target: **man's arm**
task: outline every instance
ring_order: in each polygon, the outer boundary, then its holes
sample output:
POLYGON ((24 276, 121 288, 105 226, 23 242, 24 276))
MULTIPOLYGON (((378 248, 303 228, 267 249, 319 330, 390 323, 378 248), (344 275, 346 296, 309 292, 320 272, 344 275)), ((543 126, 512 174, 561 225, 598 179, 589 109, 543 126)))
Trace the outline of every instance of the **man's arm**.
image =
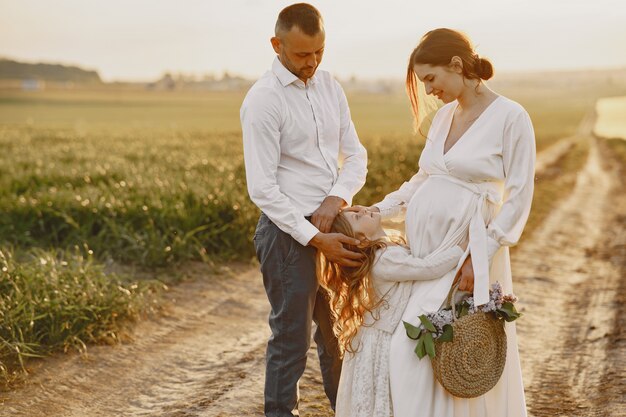
POLYGON ((283 111, 283 103, 278 93, 270 88, 252 88, 245 99, 240 111, 243 139, 247 186, 251 200, 282 230, 290 235, 301 244, 306 246, 319 230, 304 218, 304 214, 299 211, 281 191, 277 182, 277 170, 280 158, 280 128, 283 111))
POLYGON ((342 88, 337 81, 334 81, 339 104, 340 124, 339 153, 338 157, 340 168, 337 180, 326 198, 312 216, 312 222, 321 232, 328 233, 335 218, 343 207, 350 206, 354 195, 360 190, 365 183, 367 171, 367 152, 360 142, 352 121, 348 103, 342 88))

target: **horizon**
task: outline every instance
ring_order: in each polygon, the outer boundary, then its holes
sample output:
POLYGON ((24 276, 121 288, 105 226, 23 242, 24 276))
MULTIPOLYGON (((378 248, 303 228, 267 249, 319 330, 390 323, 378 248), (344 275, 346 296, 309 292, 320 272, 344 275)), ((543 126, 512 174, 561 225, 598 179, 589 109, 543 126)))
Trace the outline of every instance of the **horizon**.
MULTIPOLYGON (((547 69, 505 70, 494 72, 494 78, 499 75, 509 76, 542 75, 579 74, 583 73, 606 72, 626 72, 626 65, 611 67, 547 69)), ((205 76, 212 76, 216 80, 223 80, 226 74, 230 77, 235 78, 239 77, 249 81, 253 81, 257 78, 250 77, 227 70, 217 73, 213 72, 191 73, 173 70, 163 72, 163 73, 153 79, 116 79, 108 80, 102 79, 103 83, 111 84, 116 83, 147 83, 156 81, 168 74, 175 78, 179 75, 197 80, 205 76)), ((77 68, 86 71, 95 71, 102 78, 100 70, 89 66, 78 63, 66 62, 61 61, 21 60, 7 56, 0 56, 0 60, 5 60, 12 61, 24 64, 36 65, 40 64, 51 65, 58 65, 70 68, 77 68)), ((400 82, 404 82, 404 78, 381 77, 375 78, 359 77, 354 75, 343 77, 338 77, 333 74, 334 77, 340 80, 347 80, 354 77, 357 81, 366 82, 385 81, 400 82)))
MULTIPOLYGON (((117 0, 102 4, 86 4, 79 0, 67 0, 43 4, 30 0, 17 3, 9 0, 0 0, 0 38, 5 41, 0 46, 0 56, 21 62, 58 64, 96 70, 104 82, 138 82, 158 79, 165 73, 195 76, 230 74, 254 80, 268 70, 275 55, 269 43, 277 13, 291 1, 234 0, 227 4, 215 1, 189 0, 181 5, 171 0, 137 0, 130 4, 117 0)), ((554 0, 545 4, 540 0, 476 0, 470 4, 461 0, 450 0, 445 4, 413 3, 391 0, 383 7, 376 3, 349 1, 336 4, 329 0, 312 2, 324 16, 327 39, 324 59, 320 67, 342 79, 354 77, 361 80, 403 79, 407 57, 423 33, 436 27, 453 27, 466 33, 473 41, 479 54, 491 60, 497 73, 533 73, 606 70, 626 68, 626 54, 614 53, 626 47, 626 5, 616 0, 600 0, 592 4, 581 0, 554 0), (425 11, 428 17, 420 20, 425 11)))

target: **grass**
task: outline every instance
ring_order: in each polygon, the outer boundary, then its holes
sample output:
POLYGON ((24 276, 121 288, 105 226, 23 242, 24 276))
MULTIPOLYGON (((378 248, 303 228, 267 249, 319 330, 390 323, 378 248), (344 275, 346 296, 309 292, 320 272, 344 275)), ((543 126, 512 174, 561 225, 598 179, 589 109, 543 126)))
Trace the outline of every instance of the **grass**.
MULTIPOLYGON (((117 340, 123 322, 150 308, 157 284, 104 272, 102 264, 112 262, 144 268, 169 268, 193 260, 207 261, 250 260, 253 256, 251 239, 259 211, 249 200, 246 190, 238 110, 243 93, 180 93, 97 91, 51 91, 40 93, 0 92, 0 212, 0 250, 4 269, 0 277, 0 338, 0 369, 6 382, 27 358, 76 347, 83 349, 86 343, 117 340)), ((354 204, 371 204, 396 188, 416 171, 422 143, 413 136, 407 99, 401 95, 354 94, 349 96, 353 120, 369 155, 367 184, 355 197, 354 204)), ((575 132, 584 111, 585 100, 563 101, 556 107, 557 98, 520 96, 519 101, 526 106, 534 121, 539 149, 575 132)), ((541 222, 555 193, 566 193, 561 173, 574 171, 584 151, 582 147, 558 163, 558 169, 539 181, 529 228, 541 222)))
POLYGON ((76 248, 59 253, 33 249, 28 259, 16 260, 10 250, 0 250, 0 388, 6 388, 20 376, 20 370, 25 370, 26 359, 44 356, 54 351, 74 349, 84 352, 87 343, 114 343, 119 340, 126 324, 151 308, 160 284, 148 281, 136 281, 113 274, 105 274, 101 265, 94 261, 91 250, 87 248, 76 248))
POLYGON ((539 152, 563 138, 572 136, 577 133, 580 122, 592 106, 593 102, 588 99, 574 100, 563 106, 563 99, 543 100, 535 98, 533 99, 521 99, 520 102, 528 111, 532 119, 537 140, 537 151, 539 152))
POLYGON ((0 132, 0 146, 10 151, 0 156, 0 205, 3 215, 0 219, 0 241, 15 247, 39 247, 50 249, 86 244, 100 257, 149 267, 169 265, 189 259, 205 259, 209 254, 224 259, 233 259, 252 255, 246 241, 252 229, 256 212, 245 194, 244 171, 240 150, 232 151, 241 139, 233 134, 209 135, 201 133, 168 134, 161 136, 108 136, 104 133, 93 133, 84 137, 68 131, 6 129, 0 132))
POLYGON ((559 202, 570 194, 576 184, 578 172, 582 170, 586 162, 589 150, 589 137, 582 136, 577 138, 572 149, 566 153, 558 160, 544 171, 541 175, 536 178, 532 207, 527 223, 524 229, 524 238, 528 238, 542 223, 559 202))
MULTIPOLYGON (((242 93, 194 94, 190 93, 86 92, 8 93, 0 98, 0 145, 6 150, 0 158, 0 208, 4 214, 0 220, 0 243, 20 248, 37 247, 52 249, 87 244, 100 258, 150 267, 173 265, 192 259, 207 260, 250 259, 253 255, 249 240, 259 211, 247 199, 238 116, 242 93)), ((378 199, 408 178, 415 171, 422 145, 411 134, 411 121, 406 98, 398 95, 359 94, 350 97, 353 118, 370 156, 368 184, 356 197, 355 202, 367 203, 378 199)), ((535 121, 539 148, 575 131, 581 114, 582 103, 570 108, 528 99, 528 109, 535 121)))

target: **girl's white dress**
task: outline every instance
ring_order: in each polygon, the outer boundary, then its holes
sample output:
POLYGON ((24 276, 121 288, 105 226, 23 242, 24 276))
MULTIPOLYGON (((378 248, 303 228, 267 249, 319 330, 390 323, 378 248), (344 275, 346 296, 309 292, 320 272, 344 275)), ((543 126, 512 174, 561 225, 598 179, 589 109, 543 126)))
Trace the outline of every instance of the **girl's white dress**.
MULTIPOLYGON (((513 292, 508 247, 517 244, 530 211, 534 185, 535 142, 533 128, 527 112, 518 104, 504 97, 497 97, 450 150, 444 156, 444 145, 458 102, 449 103, 440 109, 433 120, 425 147, 420 157, 418 173, 378 204, 384 217, 405 219, 407 240, 413 256, 421 257, 427 254, 436 254, 458 244, 469 231, 469 245, 467 252, 471 252, 475 275, 474 296, 478 304, 487 302, 489 284, 499 280, 505 293, 513 292)), ((506 323, 508 341, 507 360, 503 374, 497 385, 485 395, 472 399, 458 399, 446 392, 434 378, 428 358, 418 359, 414 352, 415 342, 408 338, 400 320, 391 339, 389 371, 394 417, 526 417, 526 407, 514 323, 506 323)), ((454 277, 454 272, 435 280, 413 282, 410 299, 402 319, 417 325, 421 314, 439 309, 445 299, 454 277)))
POLYGON ((336 402, 336 417, 388 417, 392 415, 389 385, 389 354, 391 337, 401 318, 411 294, 412 281, 436 279, 453 273, 464 252, 458 245, 422 259, 412 256, 407 248, 400 246, 390 246, 378 251, 371 273, 371 277, 375 292, 383 302, 371 313, 366 314, 364 322, 352 342, 355 352, 345 352, 336 402))

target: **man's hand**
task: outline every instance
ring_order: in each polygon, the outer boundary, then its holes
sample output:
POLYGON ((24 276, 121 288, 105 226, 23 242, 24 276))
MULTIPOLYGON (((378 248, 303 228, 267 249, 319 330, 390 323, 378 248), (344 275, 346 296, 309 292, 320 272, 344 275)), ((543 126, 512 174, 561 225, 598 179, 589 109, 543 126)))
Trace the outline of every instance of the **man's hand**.
POLYGON ((473 292, 474 286, 474 274, 472 262, 470 254, 465 260, 463 264, 457 273, 454 281, 455 283, 460 280, 459 286, 459 290, 469 292, 473 292))
POLYGON ((332 261, 344 266, 355 267, 359 266, 364 255, 346 249, 343 244, 347 244, 356 246, 360 243, 359 240, 351 238, 340 233, 319 233, 308 243, 321 251, 328 260, 332 261))
POLYGON ((338 215, 341 209, 346 203, 342 198, 335 196, 327 196, 317 210, 312 214, 311 223, 319 230, 323 233, 329 233, 336 216, 338 215))

